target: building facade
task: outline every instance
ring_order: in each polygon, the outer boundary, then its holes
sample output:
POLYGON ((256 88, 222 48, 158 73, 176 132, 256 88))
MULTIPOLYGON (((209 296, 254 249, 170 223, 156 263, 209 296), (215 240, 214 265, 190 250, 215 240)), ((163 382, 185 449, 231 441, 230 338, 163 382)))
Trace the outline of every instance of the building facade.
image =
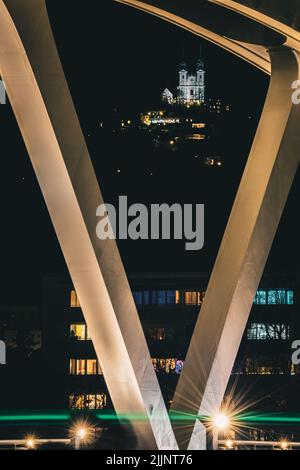
MULTIPOLYGON (((300 282, 299 277, 280 276, 264 277, 254 300, 253 307, 249 320, 232 373, 232 380, 228 387, 229 394, 234 382, 237 397, 245 385, 257 403, 268 397, 270 411, 300 409, 297 401, 300 385, 299 367, 292 364, 292 342, 300 337, 300 321, 298 313, 300 282)), ((44 306, 44 340, 45 356, 51 358, 53 379, 52 385, 56 408, 66 408, 84 410, 113 408, 81 309, 79 300, 69 279, 53 277, 45 279, 43 300, 44 306)), ((147 274, 130 276, 130 280, 134 297, 148 344, 154 368, 158 376, 166 403, 170 405, 178 379, 183 367, 188 346, 204 299, 209 276, 203 274, 147 274)))

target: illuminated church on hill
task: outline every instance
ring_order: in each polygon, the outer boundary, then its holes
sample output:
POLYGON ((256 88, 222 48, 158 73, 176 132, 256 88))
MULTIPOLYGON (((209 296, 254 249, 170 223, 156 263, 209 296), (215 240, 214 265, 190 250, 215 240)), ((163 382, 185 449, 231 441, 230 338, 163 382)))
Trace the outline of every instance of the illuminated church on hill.
POLYGON ((184 61, 181 62, 179 68, 179 84, 177 88, 177 97, 175 98, 171 91, 166 88, 162 94, 162 101, 171 104, 194 105, 199 105, 204 102, 205 98, 205 73, 203 60, 199 58, 196 64, 196 69, 195 74, 189 74, 187 66, 184 61))

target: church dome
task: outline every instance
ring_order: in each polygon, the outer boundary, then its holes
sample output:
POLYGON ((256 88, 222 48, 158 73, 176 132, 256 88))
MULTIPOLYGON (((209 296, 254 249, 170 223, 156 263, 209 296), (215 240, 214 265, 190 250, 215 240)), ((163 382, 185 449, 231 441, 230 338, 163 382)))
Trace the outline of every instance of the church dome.
POLYGON ((181 61, 180 64, 180 71, 183 70, 187 71, 187 65, 185 61, 181 61))

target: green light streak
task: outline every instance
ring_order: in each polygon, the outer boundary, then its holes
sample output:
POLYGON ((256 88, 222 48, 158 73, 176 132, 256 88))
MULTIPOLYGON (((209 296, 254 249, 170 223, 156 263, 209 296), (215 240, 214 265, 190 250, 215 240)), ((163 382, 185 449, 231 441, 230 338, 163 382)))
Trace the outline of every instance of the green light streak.
POLYGON ((237 416, 237 420, 241 422, 247 422, 252 423, 250 422, 267 423, 300 423, 300 415, 298 414, 292 415, 288 415, 279 413, 277 414, 249 414, 241 415, 237 416))
MULTIPOLYGON (((36 413, 32 412, 16 413, 0 413, 0 423, 29 422, 64 422, 71 421, 76 418, 78 414, 84 412, 84 410, 67 412, 42 412, 36 413)), ((300 424, 300 414, 291 414, 275 413, 271 414, 253 413, 244 413, 246 414, 235 415, 232 419, 236 425, 249 423, 280 424, 300 424)), ((149 418, 143 414, 126 413, 117 415, 112 411, 94 411, 93 413, 89 410, 89 414, 102 421, 119 421, 126 424, 129 421, 144 421, 149 418)), ((174 412, 175 411, 170 411, 169 415, 172 422, 194 422, 197 418, 205 422, 211 419, 207 416, 199 416, 195 414, 174 412)))
POLYGON ((71 415, 69 414, 56 414, 49 413, 45 414, 22 414, 0 415, 0 422, 21 421, 67 421, 71 419, 71 415))

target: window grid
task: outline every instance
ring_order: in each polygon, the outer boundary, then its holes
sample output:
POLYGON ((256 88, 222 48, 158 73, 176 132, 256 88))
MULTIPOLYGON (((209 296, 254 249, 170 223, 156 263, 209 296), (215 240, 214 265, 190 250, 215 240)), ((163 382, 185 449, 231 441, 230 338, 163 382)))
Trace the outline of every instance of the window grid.
POLYGON ((95 375, 102 375, 102 370, 100 365, 97 359, 70 359, 70 375, 80 376, 95 375))
POLYGON ((247 340, 287 340, 290 336, 290 332, 289 325, 285 324, 281 324, 259 323, 251 323, 251 324, 247 331, 247 340))
POLYGON ((82 409, 80 410, 87 409, 104 409, 107 405, 107 396, 105 393, 87 394, 83 393, 75 394, 69 394, 69 408, 72 409, 82 409))
POLYGON ((294 294, 293 290, 289 289, 284 289, 259 289, 256 294, 254 301, 254 305, 294 305, 294 294))

